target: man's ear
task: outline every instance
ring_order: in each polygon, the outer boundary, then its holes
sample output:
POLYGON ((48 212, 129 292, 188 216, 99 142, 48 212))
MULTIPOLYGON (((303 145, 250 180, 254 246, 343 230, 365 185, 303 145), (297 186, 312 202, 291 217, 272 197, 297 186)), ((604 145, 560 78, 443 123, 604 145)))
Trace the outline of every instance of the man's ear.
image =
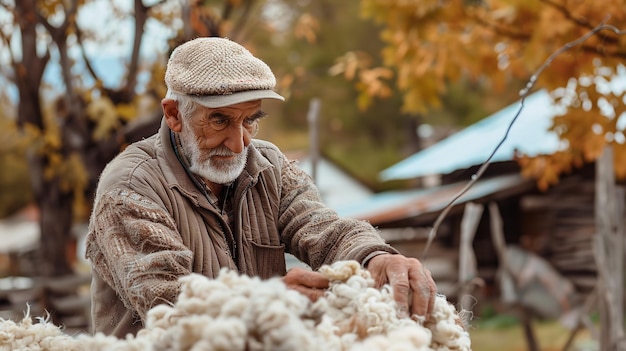
POLYGON ((164 98, 161 102, 164 115, 167 124, 172 131, 177 132, 182 132, 182 123, 178 108, 177 107, 177 103, 174 99, 164 98))

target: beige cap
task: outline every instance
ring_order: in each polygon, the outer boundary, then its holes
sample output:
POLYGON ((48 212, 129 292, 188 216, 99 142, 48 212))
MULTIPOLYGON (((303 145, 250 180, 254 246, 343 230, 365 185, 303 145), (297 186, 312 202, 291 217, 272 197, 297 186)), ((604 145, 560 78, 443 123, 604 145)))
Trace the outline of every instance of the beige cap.
POLYGON ((199 104, 211 108, 216 108, 254 100, 269 98, 273 99, 284 100, 282 96, 273 91, 276 83, 275 77, 268 65, 254 56, 245 48, 239 44, 225 38, 213 37, 204 37, 191 40, 179 46, 172 52, 167 65, 165 76, 165 82, 168 88, 177 93, 189 96, 199 104))

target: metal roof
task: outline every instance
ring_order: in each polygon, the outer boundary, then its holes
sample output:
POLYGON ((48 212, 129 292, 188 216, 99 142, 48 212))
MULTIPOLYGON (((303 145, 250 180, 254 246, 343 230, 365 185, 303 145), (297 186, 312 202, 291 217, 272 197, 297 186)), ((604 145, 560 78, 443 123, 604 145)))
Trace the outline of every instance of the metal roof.
MULTIPOLYGON (((454 171, 481 164, 486 161, 489 156, 504 136, 509 125, 521 106, 521 100, 511 105, 458 132, 382 171, 380 175, 382 180, 409 179, 429 175, 448 174, 454 171)), ((556 134, 547 130, 552 125, 552 118, 559 113, 558 108, 553 104, 548 92, 544 90, 540 90, 526 97, 522 111, 513 125, 505 141, 491 160, 493 162, 512 161, 515 150, 530 156, 553 153, 559 149, 561 145, 556 134)))
MULTIPOLYGON (((376 226, 392 226, 403 221, 410 221, 410 225, 423 224, 433 220, 439 212, 445 208, 460 192, 469 183, 466 181, 430 188, 402 191, 392 191, 375 194, 358 204, 337 208, 337 212, 343 216, 365 220, 376 226)), ((524 178, 518 173, 482 179, 474 183, 465 194, 455 202, 455 206, 459 206, 467 202, 476 201, 496 200, 500 198, 516 195, 534 188, 536 182, 524 178)))

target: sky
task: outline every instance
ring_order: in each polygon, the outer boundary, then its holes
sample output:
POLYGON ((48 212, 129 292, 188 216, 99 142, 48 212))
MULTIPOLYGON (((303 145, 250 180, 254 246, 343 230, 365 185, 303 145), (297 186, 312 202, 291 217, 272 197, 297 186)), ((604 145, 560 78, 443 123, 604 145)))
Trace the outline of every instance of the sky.
MULTIPOLYGON (((117 87, 124 73, 124 63, 131 54, 134 31, 134 22, 132 18, 121 19, 115 15, 114 10, 126 14, 133 13, 133 0, 91 0, 88 4, 84 5, 79 12, 77 21, 80 28, 93 31, 98 38, 97 42, 85 41, 85 50, 95 69, 103 79, 106 86, 117 87)), ((141 56, 149 58, 159 58, 164 56, 168 49, 166 39, 173 34, 174 29, 167 28, 154 19, 149 19, 145 26, 145 31, 141 51, 141 56)), ((10 49, 0 45, 0 64, 8 68, 11 55, 19 58, 20 39, 18 31, 13 31, 13 38, 10 49)), ((55 50, 51 50, 52 59, 44 74, 44 81, 53 87, 61 85, 60 68, 54 61, 58 58, 58 54, 55 50)), ((9 32, 14 29, 12 17, 8 12, 0 8, 0 26, 3 32, 9 32)), ((9 95, 11 99, 17 99, 17 92, 13 84, 2 84, 9 87, 9 95)), ((69 53, 74 58, 78 58, 82 55, 78 50, 74 50, 69 53)), ((168 1, 164 6, 176 7, 179 1, 168 1)), ((52 24, 58 24, 64 18, 51 18, 52 24)), ((143 0, 146 5, 154 4, 160 0, 143 0)), ((84 70, 84 64, 77 64, 74 69, 78 71, 84 70)), ((42 40, 42 48, 48 45, 42 40)), ((77 62, 82 62, 79 58, 77 62)))
MULTIPOLYGON (((87 0, 87 4, 81 6, 77 18, 78 26, 86 33, 93 33, 97 40, 83 40, 86 54, 96 71, 107 87, 116 88, 125 72, 124 65, 130 56, 134 34, 134 21, 132 17, 134 0, 87 0)), ((168 51, 167 39, 173 36, 176 30, 183 26, 180 19, 175 20, 169 29, 155 19, 148 19, 142 40, 141 54, 144 59, 165 59, 168 51)), ((19 31, 15 28, 11 12, 0 6, 0 31, 12 34, 10 49, 0 43, 0 70, 9 70, 11 57, 20 58, 20 42, 19 31)), ((44 74, 44 81, 56 91, 62 91, 63 86, 58 63, 58 53, 49 44, 49 40, 41 40, 41 52, 49 48, 52 58, 44 74)), ((276 26, 280 27, 280 23, 288 21, 292 17, 280 0, 268 0, 262 16, 269 18, 276 26)), ((142 0, 145 6, 156 4, 165 11, 178 11, 183 0, 142 0)), ((12 74, 8 72, 0 73, 0 84, 8 87, 9 98, 17 101, 17 91, 14 85, 6 82, 6 77, 12 74)), ((73 69, 75 73, 84 71, 85 67, 81 58, 82 53, 77 49, 70 50, 70 55, 77 63, 73 69)), ((57 18, 49 18, 53 25, 59 25, 65 18, 60 14, 57 18)), ((16 0, 2 0, 6 8, 13 8, 16 0)), ((310 0, 296 0, 301 3, 310 0)))
MULTIPOLYGON (((132 13, 133 9, 133 0, 93 0, 82 7, 77 20, 80 27, 95 29, 100 37, 105 42, 95 43, 86 46, 88 54, 94 55, 115 56, 127 56, 131 49, 132 41, 134 33, 134 23, 132 18, 121 20, 115 16, 113 7, 117 8, 125 13, 132 13)), ((141 48, 144 55, 150 55, 156 52, 164 52, 168 49, 165 40, 168 36, 172 35, 173 30, 165 27, 151 18, 146 24, 143 48, 141 48)), ((148 5, 158 2, 157 0, 144 0, 144 5, 148 5)), ((166 6, 175 7, 177 1, 171 1, 166 5, 159 6, 166 6)))

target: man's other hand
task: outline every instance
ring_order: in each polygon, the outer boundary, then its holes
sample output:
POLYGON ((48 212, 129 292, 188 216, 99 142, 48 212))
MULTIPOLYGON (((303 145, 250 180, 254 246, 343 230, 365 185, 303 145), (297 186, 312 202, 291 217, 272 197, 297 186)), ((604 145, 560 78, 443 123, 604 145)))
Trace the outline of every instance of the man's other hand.
POLYGON ((414 258, 410 258, 397 254, 382 254, 372 258, 367 264, 367 268, 376 282, 376 287, 380 288, 385 284, 390 284, 393 290, 394 298, 398 305, 399 313, 399 318, 409 317, 413 315, 426 316, 432 311, 437 293, 437 287, 428 270, 422 265, 420 261, 414 258))
POLYGON ((288 288, 298 291, 308 297, 311 301, 315 302, 318 298, 322 297, 329 286, 329 280, 320 273, 311 271, 300 267, 291 268, 282 279, 288 288))

